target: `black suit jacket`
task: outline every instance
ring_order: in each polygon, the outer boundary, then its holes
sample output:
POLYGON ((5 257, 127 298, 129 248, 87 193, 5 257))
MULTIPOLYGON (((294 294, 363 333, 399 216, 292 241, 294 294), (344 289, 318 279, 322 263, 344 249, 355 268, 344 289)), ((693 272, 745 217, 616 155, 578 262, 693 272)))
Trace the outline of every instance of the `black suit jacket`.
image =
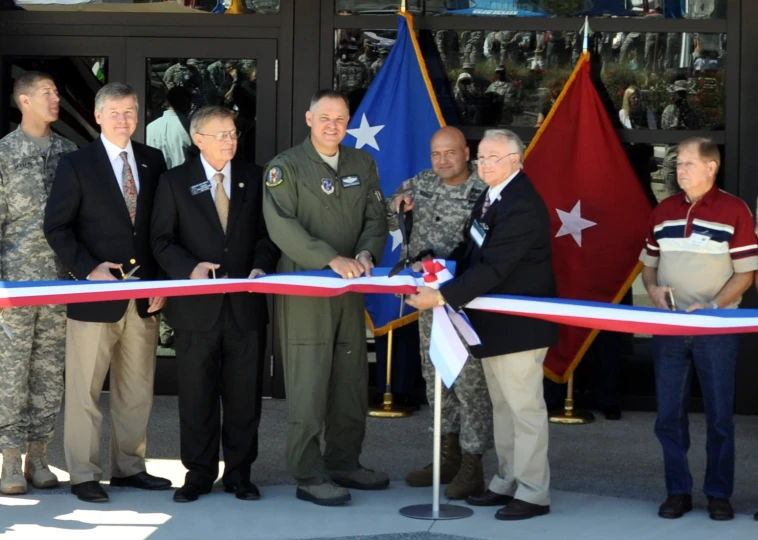
MULTIPOLYGON (((280 252, 269 238, 262 213, 262 172, 260 168, 237 159, 232 161, 230 207, 226 235, 223 231, 210 190, 193 195, 190 188, 207 180, 201 160, 197 157, 165 173, 160 180, 152 222, 152 247, 157 261, 171 279, 188 279, 192 271, 200 261, 220 264, 216 277, 247 278, 253 269, 258 268, 267 273, 274 273, 280 252)), ((170 297, 163 312, 173 328, 195 331, 209 331, 217 321, 221 312, 224 294, 170 297)), ((228 296, 238 324, 245 330, 259 329, 269 322, 265 294, 233 293, 228 296)))
MULTIPOLYGON (((442 295, 455 309, 484 294, 501 294, 540 297, 556 297, 556 288, 551 260, 549 214, 542 198, 522 171, 502 191, 499 199, 493 202, 483 218, 480 213, 487 191, 478 200, 465 229, 466 242, 458 252, 458 277, 441 287, 442 295), (479 248, 469 232, 474 219, 481 221, 487 229, 485 239, 479 248)), ((548 347, 558 342, 558 324, 531 318, 491 313, 479 310, 465 310, 483 344, 472 348, 472 354, 479 358, 495 356, 548 347)))
MULTIPOLYGON (((149 229, 155 193, 160 175, 167 169, 162 152, 136 142, 132 142, 139 183, 136 219, 132 225, 123 195, 119 186, 121 179, 117 180, 102 141, 99 137, 88 146, 61 158, 45 210, 44 231, 49 244, 74 279, 83 280, 101 263, 107 261, 123 265, 123 271, 127 274, 135 265, 140 267, 134 275, 143 280, 156 279, 158 268, 150 250, 149 229)), ((92 322, 116 322, 122 318, 128 305, 128 300, 91 303, 68 304, 67 309, 68 317, 76 320, 92 322)), ((147 318, 148 299, 136 300, 140 317, 147 318)))

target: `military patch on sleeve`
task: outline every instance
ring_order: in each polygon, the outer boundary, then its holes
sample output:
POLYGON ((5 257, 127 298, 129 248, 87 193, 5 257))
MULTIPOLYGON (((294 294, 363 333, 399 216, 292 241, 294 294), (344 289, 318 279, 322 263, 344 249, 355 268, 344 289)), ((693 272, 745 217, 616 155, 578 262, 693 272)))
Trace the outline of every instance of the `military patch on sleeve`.
POLYGON ((469 191, 468 202, 470 204, 475 204, 478 199, 481 195, 483 191, 483 189, 477 188, 473 188, 469 191))
POLYGON ((411 190, 411 181, 410 179, 405 181, 402 184, 402 188, 404 191, 408 191, 411 190))
POLYGON ((275 166, 270 168, 267 174, 265 184, 267 188, 275 187, 283 183, 283 174, 281 168, 275 166))

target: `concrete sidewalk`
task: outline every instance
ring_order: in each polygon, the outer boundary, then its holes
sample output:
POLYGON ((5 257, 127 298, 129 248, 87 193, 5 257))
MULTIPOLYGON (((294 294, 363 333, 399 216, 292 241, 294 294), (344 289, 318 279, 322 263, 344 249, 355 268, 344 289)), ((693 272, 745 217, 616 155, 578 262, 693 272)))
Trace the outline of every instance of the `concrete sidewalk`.
POLYGON ((380 492, 353 492, 353 501, 349 506, 331 508, 321 507, 294 499, 294 486, 274 486, 263 488, 261 501, 245 502, 236 500, 232 495, 217 490, 194 503, 178 504, 171 502, 171 492, 146 493, 105 487, 111 495, 111 503, 104 505, 84 504, 71 495, 30 495, 12 498, 0 496, 0 533, 3 539, 70 539, 149 540, 250 538, 278 540, 317 538, 353 538, 361 536, 373 536, 388 539, 429 539, 458 537, 500 540, 517 540, 579 538, 586 540, 637 539, 665 538, 669 540, 755 539, 758 535, 758 524, 748 515, 739 515, 731 522, 712 522, 703 510, 697 510, 679 520, 663 520, 656 516, 657 503, 558 491, 553 492, 552 511, 549 515, 522 522, 502 522, 494 519, 495 508, 476 508, 473 517, 454 521, 423 521, 404 518, 397 512, 403 506, 431 501, 431 489, 413 489, 394 482, 388 490, 380 492))
MULTIPOLYGON (((642 412, 625 413, 621 422, 598 421, 584 426, 551 425, 550 454, 553 498, 550 515, 523 522, 505 523, 494 519, 495 508, 477 508, 473 517, 457 521, 420 521, 402 517, 397 511, 405 505, 431 503, 431 489, 411 489, 401 482, 408 470, 430 462, 432 446, 431 419, 427 408, 403 420, 369 419, 362 461, 366 466, 387 471, 394 483, 388 490, 377 492, 353 492, 353 501, 348 507, 324 508, 295 499, 295 488, 284 466, 286 402, 266 400, 264 404, 260 435, 260 453, 251 473, 263 496, 261 501, 244 502, 218 490, 195 503, 178 504, 171 501, 172 492, 146 492, 106 487, 112 502, 102 505, 83 504, 70 494, 62 446, 62 416, 50 452, 51 464, 64 484, 54 490, 32 490, 22 497, 0 497, 0 538, 81 539, 248 539, 353 538, 361 536, 363 540, 430 540, 457 537, 525 540, 541 538, 625 539, 656 538, 696 540, 758 538, 758 523, 751 518, 758 507, 758 417, 737 416, 737 473, 733 503, 738 514, 734 522, 710 522, 700 488, 705 469, 705 428, 703 414, 691 415, 692 447, 689 458, 695 482, 694 499, 696 510, 679 520, 669 521, 657 517, 657 508, 665 496, 660 448, 652 432, 654 414, 642 412)), ((148 471, 171 479, 175 487, 182 486, 185 469, 179 460, 177 398, 156 397, 148 433, 148 471)), ((107 393, 101 403, 104 413, 102 454, 107 482, 107 435, 110 429, 107 393)), ((484 462, 487 479, 496 470, 495 453, 488 453, 484 462)))

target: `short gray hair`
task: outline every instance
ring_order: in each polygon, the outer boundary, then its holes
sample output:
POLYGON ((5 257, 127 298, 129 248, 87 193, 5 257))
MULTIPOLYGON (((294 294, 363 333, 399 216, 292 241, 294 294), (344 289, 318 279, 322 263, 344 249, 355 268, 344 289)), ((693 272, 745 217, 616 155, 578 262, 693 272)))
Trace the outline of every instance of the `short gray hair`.
POLYGON ((496 140, 501 142, 505 142, 510 144, 514 152, 518 154, 522 162, 525 150, 525 145, 518 135, 511 131, 506 129, 490 129, 485 131, 482 140, 496 140))
POLYGON ((136 105, 137 110, 139 110, 139 101, 135 91, 132 87, 127 84, 119 82, 113 82, 104 85, 97 93, 95 97, 95 110, 102 112, 104 104, 108 100, 120 100, 129 97, 133 97, 136 105))
POLYGON ((190 125, 190 135, 193 136, 201 131, 202 127, 208 122, 214 119, 222 119, 227 118, 234 119, 233 113, 225 107, 212 105, 207 105, 199 109, 193 116, 190 125))

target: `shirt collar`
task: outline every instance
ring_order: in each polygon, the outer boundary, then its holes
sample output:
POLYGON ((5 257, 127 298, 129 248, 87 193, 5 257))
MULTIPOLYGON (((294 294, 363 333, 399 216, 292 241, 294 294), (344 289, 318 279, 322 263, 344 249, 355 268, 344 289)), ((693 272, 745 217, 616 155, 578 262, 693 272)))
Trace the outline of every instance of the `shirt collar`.
POLYGON ((505 188, 514 178, 520 174, 521 169, 519 169, 506 179, 506 180, 495 187, 490 187, 488 191, 490 203, 492 203, 496 200, 499 199, 502 192, 505 188))
MULTIPOLYGON (((714 183, 711 189, 700 199, 695 202, 700 202, 701 205, 709 206, 718 198, 720 190, 718 186, 714 183)), ((681 204, 688 206, 692 204, 686 195, 686 193, 682 192, 681 204)))
POLYGON ((224 175, 223 182, 231 181, 231 161, 227 162, 222 169, 218 171, 211 166, 205 159, 201 153, 200 157, 204 170, 207 179, 212 181, 215 174, 219 172, 224 175))
POLYGON ((120 156, 121 152, 126 151, 128 155, 127 157, 131 156, 134 159, 134 155, 131 141, 130 139, 125 149, 121 149, 110 141, 103 135, 101 134, 100 138, 105 148, 107 154, 110 160, 113 161, 116 159, 121 159, 120 156))

